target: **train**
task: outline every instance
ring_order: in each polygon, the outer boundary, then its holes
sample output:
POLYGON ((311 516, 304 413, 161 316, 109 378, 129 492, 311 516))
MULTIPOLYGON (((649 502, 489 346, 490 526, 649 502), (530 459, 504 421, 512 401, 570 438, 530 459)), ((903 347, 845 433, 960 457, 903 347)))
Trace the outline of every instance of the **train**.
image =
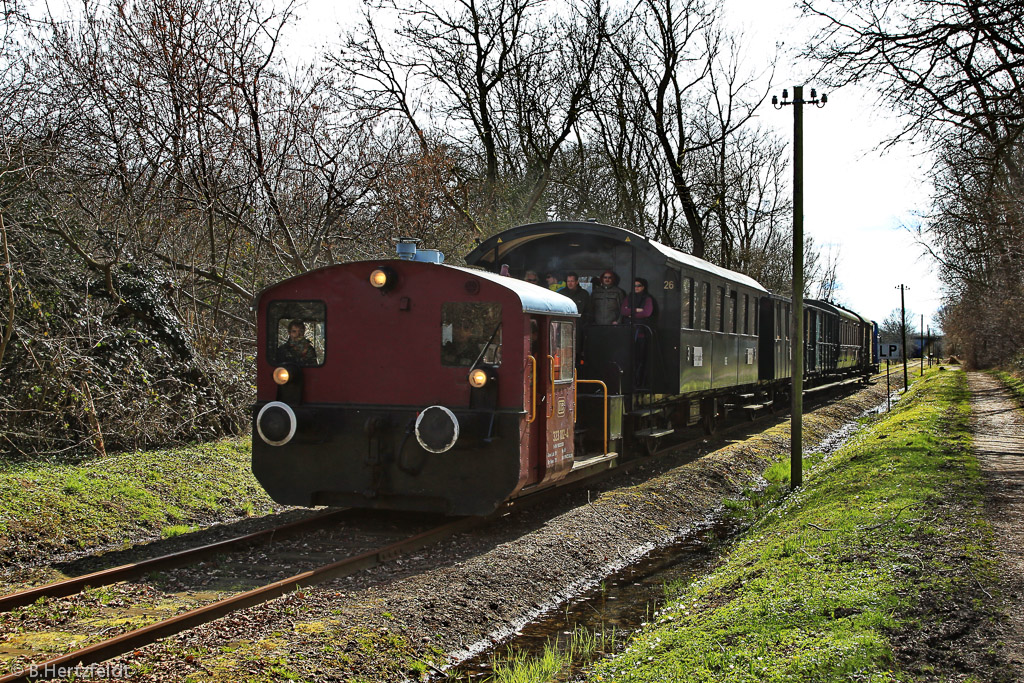
MULTIPOLYGON (((624 457, 642 457, 679 430, 690 428, 713 432, 726 411, 768 409, 789 399, 792 362, 792 302, 751 279, 624 229, 595 222, 558 221, 517 226, 483 240, 465 257, 466 267, 447 264, 439 251, 419 248, 415 240, 399 240, 396 258, 336 264, 290 278, 262 290, 253 302, 257 320, 256 401, 253 407, 252 471, 276 502, 299 506, 339 506, 431 512, 452 515, 486 515, 519 496, 613 467, 624 457), (554 274, 552 288, 523 279, 542 272, 554 274), (617 287, 616 278, 642 292, 638 299, 617 287), (570 290, 554 291, 569 272, 570 290), (633 315, 628 305, 643 302, 633 315)), ((828 301, 804 300, 804 385, 811 389, 865 380, 877 367, 877 324, 828 301)))

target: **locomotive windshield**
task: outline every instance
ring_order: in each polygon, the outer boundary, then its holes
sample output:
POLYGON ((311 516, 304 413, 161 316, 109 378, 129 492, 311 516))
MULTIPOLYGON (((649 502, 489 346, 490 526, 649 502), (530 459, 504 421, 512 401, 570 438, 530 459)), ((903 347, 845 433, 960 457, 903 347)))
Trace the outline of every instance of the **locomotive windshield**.
POLYGON ((267 313, 267 338, 268 342, 267 355, 271 362, 279 364, 288 363, 307 367, 323 365, 325 355, 325 330, 326 304, 321 301, 274 301, 269 303, 267 313))
POLYGON ((478 362, 494 365, 500 364, 501 334, 501 305, 497 303, 471 302, 450 302, 442 304, 441 337, 441 364, 450 367, 469 367, 478 362))

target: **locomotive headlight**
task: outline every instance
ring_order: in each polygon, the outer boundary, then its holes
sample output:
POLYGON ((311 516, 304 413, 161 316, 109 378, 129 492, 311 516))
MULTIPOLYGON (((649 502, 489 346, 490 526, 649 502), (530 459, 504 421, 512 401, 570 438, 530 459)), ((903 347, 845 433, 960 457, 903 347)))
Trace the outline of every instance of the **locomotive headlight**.
POLYGON ((481 388, 486 385, 488 379, 488 375, 486 371, 478 368, 472 371, 469 375, 469 384, 475 388, 481 388))
POLYGON ((372 286, 379 289, 383 289, 389 285, 392 275, 385 269, 379 268, 372 271, 369 280, 372 286))
POLYGON ((275 383, 279 385, 283 385, 287 384, 291 376, 291 375, 288 369, 284 367, 279 367, 274 370, 273 377, 275 383))

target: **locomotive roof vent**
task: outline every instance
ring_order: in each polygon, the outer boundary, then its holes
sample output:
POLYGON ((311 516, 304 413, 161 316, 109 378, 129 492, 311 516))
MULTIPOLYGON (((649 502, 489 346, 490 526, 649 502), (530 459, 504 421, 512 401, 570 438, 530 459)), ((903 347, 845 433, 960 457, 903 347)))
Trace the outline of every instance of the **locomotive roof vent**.
POLYGON ((404 237, 397 240, 396 249, 398 258, 405 260, 435 263, 444 263, 444 254, 438 250, 434 249, 418 249, 419 238, 404 237))

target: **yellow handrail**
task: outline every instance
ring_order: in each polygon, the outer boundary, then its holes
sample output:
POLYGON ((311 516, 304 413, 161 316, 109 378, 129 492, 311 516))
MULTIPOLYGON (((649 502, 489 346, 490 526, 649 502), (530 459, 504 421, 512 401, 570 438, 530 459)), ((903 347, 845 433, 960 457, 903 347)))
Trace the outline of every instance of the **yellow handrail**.
POLYGON ((549 354, 547 357, 549 362, 549 376, 551 392, 550 393, 551 400, 549 402, 548 409, 546 412, 546 418, 552 417, 554 408, 555 398, 555 357, 549 354))
POLYGON ((603 428, 604 446, 603 453, 608 453, 608 387, 603 381, 597 380, 583 380, 576 380, 577 384, 581 383, 596 384, 600 385, 603 390, 603 407, 603 428))
POLYGON ((528 424, 533 423, 536 418, 536 359, 531 355, 527 355, 527 359, 531 365, 530 381, 531 393, 531 407, 527 421, 528 424))
POLYGON ((573 368, 573 424, 575 425, 577 421, 577 406, 578 394, 577 373, 576 368, 573 368))

